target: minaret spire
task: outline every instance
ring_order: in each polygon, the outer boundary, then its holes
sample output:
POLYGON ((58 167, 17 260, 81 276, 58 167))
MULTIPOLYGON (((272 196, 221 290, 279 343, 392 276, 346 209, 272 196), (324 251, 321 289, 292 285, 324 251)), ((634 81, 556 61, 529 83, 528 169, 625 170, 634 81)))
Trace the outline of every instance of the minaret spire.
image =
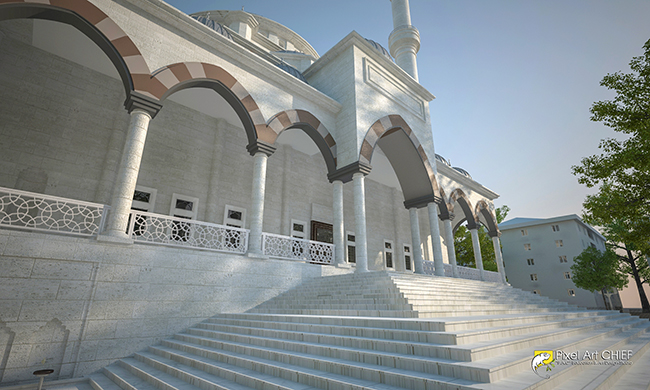
POLYGON ((416 57, 420 47, 420 36, 418 31, 411 23, 409 4, 409 0, 391 0, 393 21, 394 28, 389 37, 389 47, 391 55, 395 58, 397 64, 417 81, 418 77, 416 57))

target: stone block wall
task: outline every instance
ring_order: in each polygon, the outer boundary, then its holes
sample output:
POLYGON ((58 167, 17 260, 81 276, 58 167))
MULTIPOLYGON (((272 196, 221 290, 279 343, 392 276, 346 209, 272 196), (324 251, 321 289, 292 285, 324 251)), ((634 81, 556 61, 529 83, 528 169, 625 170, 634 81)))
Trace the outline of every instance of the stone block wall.
POLYGON ((33 379, 32 372, 44 368, 56 369, 53 377, 64 378, 83 376, 97 370, 113 361, 142 349, 207 318, 222 312, 242 312, 312 278, 351 271, 332 267, 290 261, 252 259, 245 256, 216 252, 137 244, 121 246, 99 242, 94 239, 0 229, 0 384, 5 385, 33 379))

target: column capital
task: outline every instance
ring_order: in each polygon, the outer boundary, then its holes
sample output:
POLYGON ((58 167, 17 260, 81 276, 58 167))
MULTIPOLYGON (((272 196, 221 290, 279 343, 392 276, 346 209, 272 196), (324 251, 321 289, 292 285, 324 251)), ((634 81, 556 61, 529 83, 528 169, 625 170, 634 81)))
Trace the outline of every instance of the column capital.
POLYGON ((371 171, 372 167, 368 164, 358 161, 353 163, 339 169, 338 169, 332 173, 328 174, 328 178, 331 183, 337 180, 345 183, 351 181, 354 174, 357 173, 361 173, 364 175, 368 175, 371 171))
POLYGON ((443 221, 448 220, 452 220, 456 217, 455 216, 454 214, 447 211, 443 211, 445 212, 440 212, 439 216, 438 214, 439 219, 443 221))
POLYGON ((499 238, 501 236, 501 232, 497 230, 495 231, 488 231, 488 235, 492 238, 499 238))
POLYGON ((414 208, 422 208, 426 207, 431 203, 438 203, 442 202, 442 199, 433 194, 423 196, 419 197, 410 199, 404 201, 404 205, 406 209, 414 208))
POLYGON ((259 152, 263 153, 270 157, 274 153, 277 148, 276 146, 267 143, 263 141, 258 140, 253 143, 247 144, 247 150, 250 154, 252 156, 259 152))
POLYGON ((136 91, 131 91, 129 95, 125 101, 124 105, 129 114, 138 109, 142 110, 146 112, 150 115, 152 119, 155 117, 162 107, 162 105, 160 101, 154 98, 145 95, 136 91))

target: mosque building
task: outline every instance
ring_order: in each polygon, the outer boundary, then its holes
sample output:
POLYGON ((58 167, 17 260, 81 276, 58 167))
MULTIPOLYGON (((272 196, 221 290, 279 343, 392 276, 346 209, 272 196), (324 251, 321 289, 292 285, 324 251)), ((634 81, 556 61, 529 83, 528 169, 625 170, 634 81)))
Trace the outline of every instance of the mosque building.
POLYGON ((84 376, 218 313, 244 312, 302 283, 319 277, 381 270, 479 280, 506 285, 493 201, 499 196, 435 153, 429 106, 435 96, 418 83, 417 54, 421 44, 418 31, 411 23, 408 0, 392 0, 393 28, 387 48, 352 31, 322 56, 296 32, 270 19, 241 10, 214 10, 188 15, 159 0, 0 0, 0 384, 17 384, 33 379, 32 371, 53 368, 52 378, 63 379, 84 376), (471 230, 477 269, 456 266, 453 233, 462 222, 471 230), (493 241, 499 272, 483 271, 478 238, 478 226, 486 227, 493 241))

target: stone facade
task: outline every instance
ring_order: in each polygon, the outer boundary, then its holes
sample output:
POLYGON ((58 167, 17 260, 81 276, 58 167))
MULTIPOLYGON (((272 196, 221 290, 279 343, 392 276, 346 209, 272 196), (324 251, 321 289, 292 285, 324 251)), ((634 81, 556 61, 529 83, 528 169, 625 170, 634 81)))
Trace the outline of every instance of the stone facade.
MULTIPOLYGON (((82 237, 21 230, 2 221, 0 241, 0 384, 32 380, 32 370, 55 367, 55 378, 79 377, 220 312, 242 312, 311 278, 355 271, 347 258, 335 259, 337 267, 269 258, 251 248, 250 256, 194 249, 140 244, 125 236, 135 189, 152 192, 147 212, 173 216, 179 199, 192 202, 192 220, 227 225, 227 205, 245 213, 240 227, 253 231, 291 236, 294 220, 305 222, 305 238, 310 239, 311 222, 333 224, 338 205, 333 199, 333 186, 342 185, 343 236, 367 229, 365 254, 357 240, 358 257, 366 256, 368 270, 387 269, 387 240, 392 246, 392 270, 422 272, 421 260, 456 264, 447 239, 440 238, 465 221, 484 224, 498 238, 492 200, 499 196, 460 171, 436 160, 428 104, 434 97, 411 76, 354 31, 320 58, 284 27, 262 19, 265 36, 244 27, 250 18, 233 18, 244 35, 230 39, 158 0, 0 1, 0 187, 111 206, 102 234, 82 237), (307 83, 279 68, 271 51, 289 36, 316 61, 302 73, 307 83), (365 191, 365 208, 354 194, 353 174, 365 191), (431 229, 430 214, 439 226, 431 229), (419 226, 419 234, 412 234, 411 226, 419 226), (405 255, 413 256, 407 268, 405 255)), ((218 11, 227 21, 228 11, 218 11)))

